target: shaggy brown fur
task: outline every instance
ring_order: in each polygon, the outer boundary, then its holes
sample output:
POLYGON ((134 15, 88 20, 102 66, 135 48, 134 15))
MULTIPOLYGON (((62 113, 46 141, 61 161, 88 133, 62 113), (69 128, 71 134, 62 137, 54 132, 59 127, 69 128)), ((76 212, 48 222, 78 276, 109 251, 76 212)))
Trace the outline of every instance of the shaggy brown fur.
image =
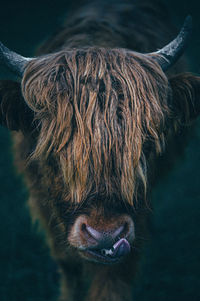
POLYGON ((31 159, 47 159, 52 152, 61 165, 63 175, 68 193, 67 199, 77 203, 86 199, 91 192, 99 194, 111 195, 115 192, 119 198, 133 205, 133 196, 136 195, 137 185, 142 181, 145 194, 147 184, 146 173, 146 160, 142 146, 150 141, 158 154, 162 150, 163 140, 163 126, 169 114, 167 104, 169 90, 167 80, 160 68, 152 59, 123 49, 88 48, 84 49, 66 50, 45 58, 37 59, 28 65, 22 83, 22 91, 28 105, 35 114, 35 119, 40 121, 40 134, 37 140, 37 144, 31 159))
MULTIPOLYGON (((200 112, 200 77, 187 73, 168 78, 151 56, 144 56, 143 52, 156 50, 163 42, 168 42, 173 31, 166 13, 159 1, 144 1, 112 4, 101 2, 101 6, 92 6, 84 8, 74 15, 59 32, 40 47, 40 54, 49 53, 35 59, 27 65, 21 85, 8 81, 0 82, 0 122, 12 130, 17 130, 13 135, 15 147, 16 165, 25 175, 25 179, 30 191, 29 203, 33 218, 38 218, 46 229, 52 253, 58 262, 62 276, 62 301, 83 300, 84 296, 82 289, 85 283, 90 282, 90 288, 85 297, 87 301, 131 301, 131 284, 138 259, 137 249, 140 245, 140 237, 144 230, 146 204, 152 186, 158 157, 173 148, 179 134, 184 132, 187 126, 200 112), (96 229, 105 231, 118 227, 129 219, 134 222, 135 237, 130 254, 125 258, 123 263, 111 266, 105 266, 89 263, 79 247, 84 247, 88 242, 76 223, 80 217, 96 229)), ((179 64, 176 68, 181 70, 184 64, 179 64)))

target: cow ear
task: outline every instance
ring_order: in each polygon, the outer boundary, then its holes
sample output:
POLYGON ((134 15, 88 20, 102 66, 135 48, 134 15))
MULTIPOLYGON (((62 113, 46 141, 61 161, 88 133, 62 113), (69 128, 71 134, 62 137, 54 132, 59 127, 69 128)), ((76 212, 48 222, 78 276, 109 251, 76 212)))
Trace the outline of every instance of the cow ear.
POLYGON ((8 80, 0 81, 0 124, 6 127, 11 130, 21 131, 25 133, 32 131, 33 117, 33 113, 27 105, 24 100, 21 92, 21 88, 20 83, 8 80))
POLYGON ((200 115, 200 76, 197 76, 190 73, 183 73, 175 76, 169 79, 172 91, 172 109, 175 115, 176 120, 179 125, 186 125, 200 115))

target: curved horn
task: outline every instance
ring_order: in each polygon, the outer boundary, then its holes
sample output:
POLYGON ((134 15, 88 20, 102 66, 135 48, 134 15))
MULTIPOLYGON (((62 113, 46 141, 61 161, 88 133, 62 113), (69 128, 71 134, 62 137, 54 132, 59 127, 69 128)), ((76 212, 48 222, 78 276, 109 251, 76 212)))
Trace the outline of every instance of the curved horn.
POLYGON ((163 70, 164 71, 168 70, 178 59, 183 53, 188 43, 192 30, 192 18, 191 16, 187 16, 181 29, 181 30, 178 35, 174 40, 164 47, 156 52, 152 53, 151 54, 159 64, 163 70))
POLYGON ((22 78, 24 70, 26 65, 32 58, 27 58, 20 55, 10 50, 6 47, 0 42, 0 64, 4 65, 10 69, 10 71, 17 75, 18 77, 22 78))

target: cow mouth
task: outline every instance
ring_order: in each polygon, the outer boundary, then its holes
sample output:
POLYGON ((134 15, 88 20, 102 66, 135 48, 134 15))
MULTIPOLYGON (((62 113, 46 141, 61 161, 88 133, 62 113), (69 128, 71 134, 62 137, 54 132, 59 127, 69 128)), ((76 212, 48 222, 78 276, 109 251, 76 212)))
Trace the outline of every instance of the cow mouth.
POLYGON ((113 264, 118 262, 122 260, 130 251, 131 250, 129 242, 124 238, 121 238, 123 239, 119 239, 110 249, 97 249, 93 248, 84 250, 83 252, 84 257, 87 257, 88 260, 100 263, 109 264, 113 264))

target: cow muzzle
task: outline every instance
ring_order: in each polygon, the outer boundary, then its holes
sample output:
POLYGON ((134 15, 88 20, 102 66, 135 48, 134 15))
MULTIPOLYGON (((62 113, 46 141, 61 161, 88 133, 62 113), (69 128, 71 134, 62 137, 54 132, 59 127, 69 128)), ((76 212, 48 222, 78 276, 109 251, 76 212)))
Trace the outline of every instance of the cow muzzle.
POLYGON ((69 237, 69 243, 79 250, 81 256, 88 260, 106 264, 110 264, 118 262, 124 258, 130 253, 131 249, 131 243, 133 242, 135 234, 134 233, 134 224, 131 218, 127 215, 121 215, 117 217, 108 220, 100 218, 98 223, 98 217, 94 218, 96 219, 83 215, 77 218, 70 232, 69 237))

